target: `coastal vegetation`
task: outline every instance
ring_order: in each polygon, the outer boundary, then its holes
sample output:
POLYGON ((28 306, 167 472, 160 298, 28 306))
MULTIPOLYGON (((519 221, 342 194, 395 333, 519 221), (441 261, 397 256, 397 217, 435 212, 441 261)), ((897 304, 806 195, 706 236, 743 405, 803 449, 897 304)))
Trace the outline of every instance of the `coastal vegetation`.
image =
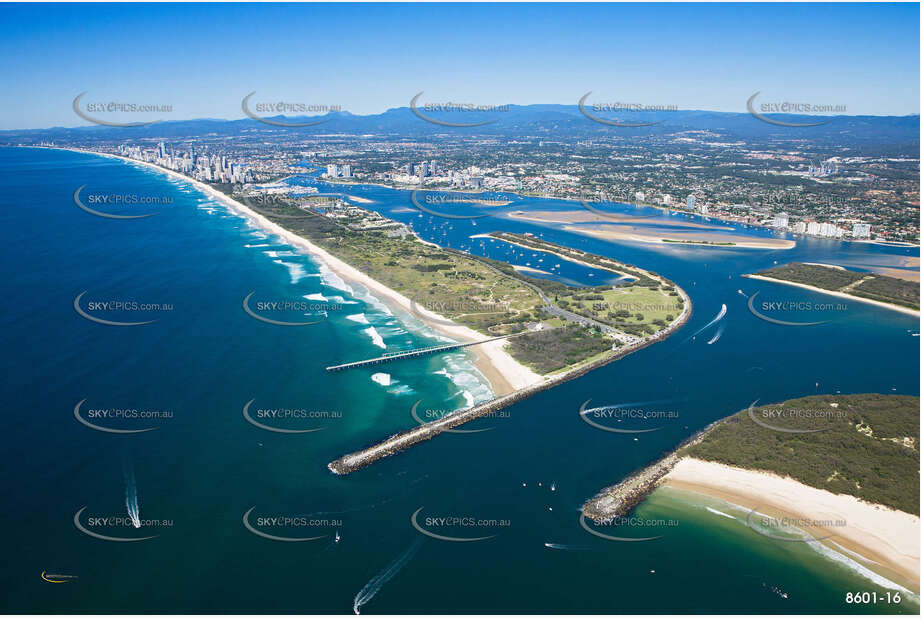
POLYGON ((912 282, 879 274, 850 271, 843 268, 816 264, 795 263, 795 262, 754 273, 759 276, 806 285, 881 302, 912 308, 919 309, 919 284, 912 282))
POLYGON ((650 272, 607 258, 540 241, 540 246, 525 236, 509 235, 514 240, 629 277, 621 286, 572 287, 547 279, 528 277, 506 263, 422 242, 403 225, 366 210, 326 198, 319 203, 308 197, 250 197, 235 195, 256 211, 310 241, 414 302, 420 313, 433 312, 487 336, 524 333, 509 342, 509 351, 514 358, 542 375, 559 371, 606 353, 614 354, 619 345, 614 329, 641 339, 664 329, 681 314, 684 303, 671 283, 650 272), (596 303, 608 302, 621 311, 596 309, 596 303), (595 323, 577 316, 591 318, 595 323))
POLYGON ((885 505, 915 515, 919 514, 919 425, 919 397, 898 395, 859 394, 855 395, 817 395, 742 411, 715 425, 701 440, 681 450, 679 454, 747 469, 766 471, 793 478, 807 485, 839 494, 848 494, 869 502, 885 505), (778 431, 763 425, 783 429, 795 429, 801 432, 778 431))
POLYGON ((605 352, 611 349, 611 341, 596 331, 574 325, 566 325, 558 328, 548 329, 512 339, 509 350, 516 359, 541 374, 548 374, 575 364, 583 360, 605 352))
POLYGON ((919 515, 919 434, 918 419, 920 399, 915 396, 871 394, 819 395, 747 409, 717 421, 690 437, 654 463, 633 473, 621 482, 604 489, 582 506, 582 513, 598 522, 626 515, 653 491, 679 461, 688 457, 743 469, 773 473, 831 493, 850 495, 870 503, 883 505, 915 515, 919 515))

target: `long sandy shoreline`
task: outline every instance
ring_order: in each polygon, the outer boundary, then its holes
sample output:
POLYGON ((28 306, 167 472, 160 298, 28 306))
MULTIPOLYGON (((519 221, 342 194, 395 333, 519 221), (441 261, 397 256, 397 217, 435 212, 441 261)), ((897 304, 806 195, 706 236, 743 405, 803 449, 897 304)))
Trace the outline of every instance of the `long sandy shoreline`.
POLYGON ((766 472, 743 469, 684 456, 663 478, 664 485, 718 499, 749 509, 757 509, 758 514, 812 521, 837 521, 845 524, 811 528, 809 532, 819 537, 830 536, 820 542, 835 552, 847 554, 866 568, 916 593, 919 589, 919 574, 921 523, 918 516, 862 501, 853 496, 836 494, 809 486, 793 479, 766 472))
POLYGON ((783 284, 797 287, 828 295, 874 305, 903 313, 917 317, 921 315, 921 311, 906 307, 880 301, 865 298, 840 292, 829 290, 806 284, 753 274, 743 274, 742 277, 783 284))
MULTIPOLYGON (((287 242, 302 249, 319 260, 344 280, 364 286, 382 301, 417 318, 431 328, 449 337, 465 341, 477 341, 488 338, 468 327, 452 322, 447 318, 414 304, 411 300, 377 281, 304 238, 274 222, 241 203, 200 181, 155 164, 113 154, 70 148, 54 148, 116 159, 142 166, 188 183, 208 196, 220 202, 246 218, 258 228, 280 236, 287 242)), ((505 342, 500 340, 482 344, 475 352, 475 365, 489 382, 495 396, 500 396, 542 381, 542 377, 518 362, 504 350, 505 342)))

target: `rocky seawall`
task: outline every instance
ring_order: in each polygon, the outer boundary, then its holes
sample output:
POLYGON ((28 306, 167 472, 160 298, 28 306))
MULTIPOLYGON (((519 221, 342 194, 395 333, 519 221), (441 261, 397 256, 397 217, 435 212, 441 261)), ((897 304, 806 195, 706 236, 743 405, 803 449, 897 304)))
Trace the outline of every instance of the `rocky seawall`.
POLYGON ((665 456, 650 465, 635 472, 619 483, 605 488, 581 506, 583 515, 598 523, 610 522, 616 518, 626 516, 653 491, 657 488, 661 481, 683 456, 682 450, 698 443, 724 419, 719 419, 685 440, 665 456))
POLYGON ((608 355, 559 375, 547 378, 544 381, 467 409, 455 411, 439 419, 393 435, 377 444, 343 456, 329 463, 328 469, 338 475, 345 475, 369 465, 380 459, 393 455, 421 442, 428 440, 447 430, 478 418, 492 414, 542 391, 582 376, 591 371, 639 350, 664 340, 686 323, 693 312, 689 297, 681 289, 676 287, 685 302, 685 312, 664 330, 638 344, 613 351, 608 355))

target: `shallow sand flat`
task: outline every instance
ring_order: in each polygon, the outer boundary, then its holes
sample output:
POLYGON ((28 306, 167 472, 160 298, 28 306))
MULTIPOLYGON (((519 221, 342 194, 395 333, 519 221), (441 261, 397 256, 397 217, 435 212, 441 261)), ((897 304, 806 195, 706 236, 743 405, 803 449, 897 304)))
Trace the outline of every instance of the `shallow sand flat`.
POLYGON ((691 458, 682 458, 664 478, 666 485, 716 498, 748 508, 757 508, 758 513, 776 517, 784 516, 797 519, 844 521, 845 525, 813 528, 809 532, 818 536, 834 535, 821 542, 840 553, 834 543, 864 558, 856 560, 873 571, 915 592, 919 592, 919 573, 921 522, 917 516, 862 501, 852 496, 835 494, 803 484, 793 479, 766 472, 748 470, 691 458))
MULTIPOLYGON (((898 266, 903 268, 874 265, 861 266, 866 268, 872 272, 917 283, 921 280, 921 258, 911 256, 900 258, 898 266)), ((861 267, 860 263, 853 265, 861 267)))
MULTIPOLYGON (((470 328, 451 322, 447 318, 418 306, 414 306, 408 298, 387 287, 300 236, 284 228, 239 202, 203 183, 174 171, 149 163, 109 154, 75 150, 81 152, 122 160, 149 168, 191 184, 210 197, 226 205, 236 212, 244 216, 259 228, 280 236, 293 245, 301 248, 317 258, 344 280, 364 286, 380 299, 413 315, 430 327, 450 337, 464 341, 477 341, 487 338, 470 328)), ((477 367, 488 380, 491 375, 498 384, 490 384, 494 388, 507 388, 518 389, 543 380, 540 376, 518 362, 502 348, 505 341, 497 341, 478 346, 484 352, 477 355, 477 367)))
POLYGON ((628 223, 655 225, 667 225, 677 227, 711 230, 730 230, 734 228, 726 226, 691 222, 683 218, 663 220, 630 215, 621 213, 613 213, 603 216, 587 210, 559 211, 526 211, 520 210, 507 214, 509 218, 545 223, 603 223, 607 222, 628 223))
POLYGON ((538 274, 551 275, 549 272, 542 270, 526 266, 514 265, 513 263, 512 267, 517 271, 525 273, 534 273, 538 274))
POLYGON ((640 230, 634 227, 582 226, 565 225, 562 229, 575 233, 600 238, 604 240, 619 240, 659 244, 672 244, 676 246, 693 247, 700 247, 762 249, 790 249, 795 247, 795 241, 783 239, 765 238, 754 239, 747 236, 724 234, 707 234, 680 232, 669 232, 664 235, 658 232, 640 230), (700 241, 718 243, 733 242, 732 246, 719 245, 683 244, 679 242, 665 243, 664 238, 674 241, 700 241))

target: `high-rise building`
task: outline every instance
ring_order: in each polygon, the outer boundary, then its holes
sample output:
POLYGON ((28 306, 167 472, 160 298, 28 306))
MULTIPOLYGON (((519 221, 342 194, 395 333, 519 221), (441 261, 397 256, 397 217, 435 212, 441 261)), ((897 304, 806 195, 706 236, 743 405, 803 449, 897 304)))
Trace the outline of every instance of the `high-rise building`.
POLYGON ((672 198, 670 195, 666 194, 664 195, 663 195, 661 199, 661 203, 666 206, 671 204, 672 202, 672 198))
POLYGON ((339 177, 338 176, 338 172, 337 165, 333 164, 331 164, 327 166, 327 176, 333 178, 339 177))
POLYGON ((871 227, 870 224, 860 223, 855 223, 852 229, 852 233, 853 237, 858 238, 870 238, 870 231, 871 227))
POLYGON ((644 202, 646 198, 645 192, 641 191, 637 191, 635 194, 635 198, 637 202, 644 202))
POLYGON ((418 176, 421 178, 428 176, 428 163, 424 161, 423 161, 420 166, 418 176))
POLYGON ((692 195, 688 195, 687 198, 687 208, 692 211, 696 210, 695 209, 695 197, 692 195))
POLYGON ((342 177, 345 178, 351 178, 352 176, 352 170, 351 165, 347 164, 342 166, 342 177))
POLYGON ((704 202, 702 202, 699 209, 701 214, 708 214, 708 205, 704 202))
POLYGON ((798 221, 793 226, 792 231, 797 234, 805 234, 806 230, 806 223, 802 221, 798 221))
POLYGON ((806 233, 812 235, 819 235, 820 233, 821 227, 819 223, 814 221, 809 221, 806 226, 806 233))
POLYGON ((786 212, 782 212, 775 215, 773 223, 774 227, 779 228, 787 228, 789 225, 789 216, 786 212))

